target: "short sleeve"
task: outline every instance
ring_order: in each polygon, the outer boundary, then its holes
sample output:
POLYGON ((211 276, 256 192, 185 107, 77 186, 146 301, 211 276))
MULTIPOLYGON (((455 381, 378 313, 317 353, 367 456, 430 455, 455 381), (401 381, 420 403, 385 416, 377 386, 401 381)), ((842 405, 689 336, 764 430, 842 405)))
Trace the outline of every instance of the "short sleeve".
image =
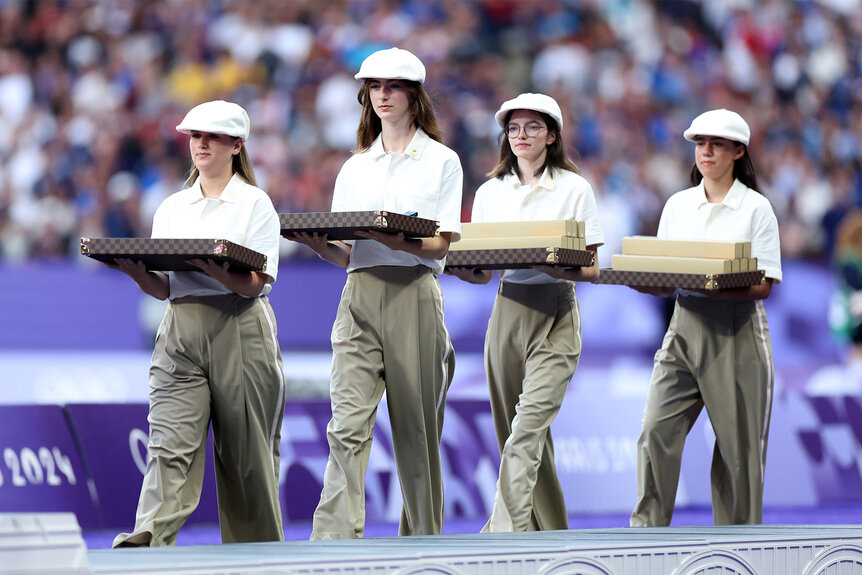
POLYGON ((757 258, 758 268, 765 271, 765 276, 772 279, 777 283, 781 282, 783 277, 781 265, 779 231, 777 219, 770 205, 765 201, 755 210, 752 224, 751 257, 757 258))
POLYGON ((446 167, 448 171, 440 185, 440 196, 438 214, 437 218, 440 223, 440 232, 452 232, 452 241, 459 241, 461 234, 461 207, 463 183, 463 173, 460 162, 457 156, 446 161, 446 167))

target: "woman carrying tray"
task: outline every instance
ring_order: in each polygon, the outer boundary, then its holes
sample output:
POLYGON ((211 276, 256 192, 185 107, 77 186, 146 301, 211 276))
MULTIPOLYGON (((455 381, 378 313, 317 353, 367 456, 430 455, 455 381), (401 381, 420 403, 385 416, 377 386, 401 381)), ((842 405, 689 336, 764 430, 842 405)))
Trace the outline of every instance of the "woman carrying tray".
MULTIPOLYGON (((716 436, 711 475, 714 520, 716 524, 761 524, 765 458, 774 380, 771 342, 762 300, 769 296, 773 284, 782 280, 777 219, 768 200, 759 192, 752 160, 748 151, 750 128, 740 115, 720 108, 706 112, 695 118, 683 136, 695 144, 695 161, 691 174, 692 187, 670 196, 663 210, 657 234, 659 238, 679 240, 751 241, 751 254, 767 277, 762 284, 744 288, 700 292, 680 291, 661 349, 656 354, 639 443, 637 472, 638 500, 629 522, 633 526, 669 526, 672 517, 685 438, 705 405, 716 436)), ((670 295, 671 290, 649 289, 654 295, 670 295)))
MULTIPOLYGON (((578 365, 582 344, 579 308, 573 281, 591 281, 599 277, 597 260, 590 268, 564 269, 553 266, 538 266, 534 269, 502 271, 500 285, 485 339, 485 365, 501 461, 492 514, 482 532, 499 532, 568 529, 568 514, 555 466, 550 426, 560 409, 569 383, 578 365)), ((472 222, 574 219, 585 222, 587 248, 594 252, 604 242, 591 185, 578 174, 578 168, 566 154, 562 137, 563 117, 557 102, 547 95, 526 93, 504 103, 494 117, 501 126, 499 162, 489 175, 493 177, 477 190, 472 211, 472 222)), ((471 283, 489 283, 492 273, 486 269, 454 268, 450 272, 471 283)))
POLYGON ((403 499, 399 535, 440 534, 443 516, 443 493, 440 445, 446 394, 454 368, 454 357, 444 321, 442 296, 436 275, 442 272, 450 241, 459 237, 463 171, 456 153, 444 146, 430 99, 423 87, 425 67, 415 55, 395 47, 372 53, 362 64, 356 78, 363 80, 358 96, 362 109, 355 154, 343 165, 335 184, 332 211, 385 210, 401 213, 417 212, 419 217, 440 221, 439 236, 413 239, 375 231, 357 233, 366 239, 353 242, 327 241, 326 235, 299 233, 290 237, 307 244, 325 259, 348 270, 347 278, 332 331, 333 361, 330 391, 333 416, 326 429, 330 450, 321 497, 313 518, 312 540, 362 537, 365 520, 364 482, 378 403, 386 391, 394 452, 403 499))
POLYGON ((116 266, 130 276, 146 294, 170 301, 157 334, 150 371, 149 456, 138 505, 134 532, 117 535, 113 547, 173 545, 180 528, 198 504, 203 480, 208 426, 212 423, 220 523, 223 542, 273 541, 284 539, 278 493, 280 431, 284 407, 284 380, 274 314, 267 297, 278 271, 279 218, 268 195, 257 187, 245 144, 249 136, 249 117, 240 105, 214 100, 192 108, 176 129, 190 135, 189 145, 193 166, 185 189, 168 197, 154 214, 153 238, 224 238, 267 255, 266 272, 238 272, 211 260, 191 259, 200 272, 149 272, 140 261, 118 258, 116 266))

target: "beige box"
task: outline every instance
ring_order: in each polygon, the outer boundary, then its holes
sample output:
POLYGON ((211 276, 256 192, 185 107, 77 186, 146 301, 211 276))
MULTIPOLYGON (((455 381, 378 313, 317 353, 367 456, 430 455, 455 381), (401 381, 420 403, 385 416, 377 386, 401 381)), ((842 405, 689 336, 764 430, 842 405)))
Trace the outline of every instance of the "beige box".
POLYGON ((471 222, 462 224, 462 238, 520 237, 535 236, 558 236, 583 237, 584 223, 571 220, 539 220, 535 221, 482 222, 475 223, 471 222))
POLYGON ((698 258, 706 258, 729 259, 745 257, 746 245, 750 254, 750 242, 691 241, 681 240, 670 240, 647 236, 632 236, 622 238, 622 253, 627 255, 664 256, 698 258))
POLYGON ((733 259, 695 258, 682 257, 648 256, 621 254, 613 254, 612 259, 612 269, 623 271, 644 271, 682 273, 732 273, 733 259))
POLYGON ((754 271, 758 270, 758 259, 749 257, 748 260, 748 271, 754 271))
POLYGON ((540 247, 548 248, 552 247, 572 249, 576 249, 576 243, 579 238, 572 238, 565 236, 546 236, 512 237, 470 238, 463 238, 463 235, 461 240, 450 244, 450 251, 485 249, 535 248, 540 247))

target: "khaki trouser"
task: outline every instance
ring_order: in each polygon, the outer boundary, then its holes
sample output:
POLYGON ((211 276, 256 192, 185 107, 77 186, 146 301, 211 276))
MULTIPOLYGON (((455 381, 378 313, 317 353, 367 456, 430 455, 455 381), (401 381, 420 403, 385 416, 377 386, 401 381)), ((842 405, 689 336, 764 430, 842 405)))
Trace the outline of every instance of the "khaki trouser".
POLYGON ((246 298, 233 294, 221 296, 190 296, 170 301, 158 332, 150 372, 150 392, 148 461, 139 500, 134 533, 117 535, 113 546, 144 544, 155 546, 174 544, 177 533, 199 502, 205 466, 206 439, 210 420, 212 424, 220 523, 222 542, 274 541, 283 539, 278 483, 280 430, 284 408, 284 380, 274 315, 266 297, 246 298))
POLYGON ((568 516, 562 490, 556 472, 550 426, 560 409, 569 383, 578 365, 582 343, 578 303, 571 283, 528 285, 501 282, 488 328, 485 345, 486 369, 497 438, 501 453, 501 461, 492 514, 482 532, 568 529, 568 516))
POLYGON ((365 500, 364 480, 367 469, 377 406, 386 390, 394 453, 403 499, 399 531, 401 535, 440 534, 443 516, 443 485, 439 446, 441 437, 446 394, 454 369, 454 355, 444 321, 442 295, 436 278, 426 266, 407 267, 382 266, 349 272, 332 331, 333 360, 331 386, 332 418, 327 427, 327 436, 330 449, 320 501, 314 513, 311 539, 338 539, 364 536, 365 500))
POLYGON ((679 477, 683 447, 687 434, 705 405, 716 436, 711 472, 713 510, 715 524, 761 524, 765 457, 773 388, 773 359, 768 327, 762 302, 737 302, 680 296, 661 349, 657 352, 644 415, 643 430, 638 443, 638 501, 630 520, 631 526, 665 526, 670 525, 679 477))

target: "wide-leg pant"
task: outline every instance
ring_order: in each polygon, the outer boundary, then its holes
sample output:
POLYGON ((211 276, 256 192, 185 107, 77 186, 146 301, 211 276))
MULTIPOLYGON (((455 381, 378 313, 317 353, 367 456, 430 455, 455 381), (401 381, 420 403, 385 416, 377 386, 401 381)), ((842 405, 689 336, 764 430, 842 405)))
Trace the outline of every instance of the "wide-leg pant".
POLYGON ((331 386, 332 418, 327 427, 327 437, 330 449, 320 501, 314 513, 311 540, 363 537, 365 520, 365 480, 377 407, 385 390, 387 398, 394 454, 403 500, 399 531, 401 535, 440 534, 443 516, 443 489, 440 447, 446 394, 454 369, 454 355, 444 321, 442 295, 437 279, 427 266, 406 267, 382 266, 349 272, 332 331, 333 360, 331 386))
POLYGON ((682 296, 678 300, 661 349, 657 352, 643 420, 643 430, 639 440, 637 473, 638 501, 630 520, 631 526, 665 526, 670 524, 679 478, 682 453, 686 436, 705 404, 716 437, 711 470, 713 511, 715 524, 757 524, 762 522, 762 508, 764 471, 774 378, 772 350, 763 302, 739 302, 682 296))
POLYGON ((173 545, 177 533, 199 502, 205 467, 206 436, 212 420, 217 489, 222 542, 238 542, 283 540, 278 482, 280 432, 284 409, 284 376, 273 311, 266 297, 248 298, 233 294, 221 296, 187 296, 170 302, 157 334, 150 372, 150 392, 148 460, 139 500, 134 533, 117 535, 114 547, 126 544, 173 545))
POLYGON ((557 477, 550 426, 560 410, 568 385, 578 365, 582 344, 578 302, 571 282, 530 285, 501 282, 486 335, 485 363, 496 433, 501 453, 501 461, 492 514, 482 532, 568 529, 568 516, 561 486, 557 477))

